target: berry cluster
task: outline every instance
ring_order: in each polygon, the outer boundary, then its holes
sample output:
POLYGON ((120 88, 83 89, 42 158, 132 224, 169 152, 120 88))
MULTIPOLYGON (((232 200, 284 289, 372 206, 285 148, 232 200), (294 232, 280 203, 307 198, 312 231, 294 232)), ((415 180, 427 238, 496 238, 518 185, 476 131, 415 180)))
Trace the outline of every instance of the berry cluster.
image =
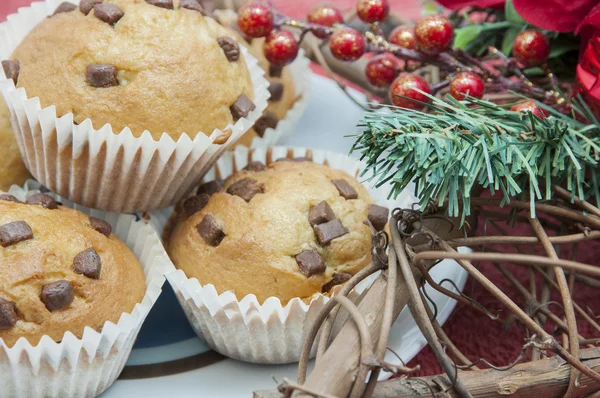
MULTIPOLYGON (((265 37, 264 54, 268 61, 277 66, 285 66, 297 58, 300 42, 309 31, 319 39, 327 40, 332 54, 337 59, 350 62, 358 60, 367 52, 375 54, 366 65, 365 74, 370 84, 378 88, 389 87, 389 100, 394 105, 407 108, 419 109, 430 100, 424 93, 431 94, 444 87, 449 86, 449 94, 461 101, 467 96, 482 98, 487 84, 514 89, 514 83, 502 76, 493 75, 480 64, 470 65, 464 60, 473 61, 470 57, 453 49, 454 28, 448 18, 440 14, 425 16, 413 26, 398 26, 385 39, 378 24, 386 19, 389 13, 389 0, 358 0, 355 13, 364 22, 370 24, 370 30, 365 34, 345 25, 341 11, 329 5, 318 5, 311 9, 305 22, 290 19, 278 13, 269 3, 258 1, 246 2, 240 9, 238 15, 238 26, 243 33, 252 38, 265 37), (431 88, 428 82, 416 74, 408 72, 410 66, 424 65, 429 63, 439 65, 447 79, 444 83, 431 88), (283 29, 284 26, 298 28, 302 31, 298 38, 289 30, 283 29)), ((534 30, 526 30, 515 36, 513 48, 514 59, 522 66, 529 67, 543 65, 548 58, 550 46, 548 40, 542 32, 534 30)))

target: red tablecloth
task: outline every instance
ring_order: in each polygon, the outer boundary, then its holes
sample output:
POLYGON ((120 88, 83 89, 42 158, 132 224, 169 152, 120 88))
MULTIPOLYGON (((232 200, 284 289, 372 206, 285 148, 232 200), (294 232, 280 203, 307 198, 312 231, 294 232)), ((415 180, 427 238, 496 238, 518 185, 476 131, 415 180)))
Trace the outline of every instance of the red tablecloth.
MULTIPOLYGON (((505 328, 498 322, 492 322, 486 317, 464 305, 459 304, 444 327, 445 331, 459 349, 473 361, 483 357, 492 363, 498 365, 504 365, 512 362, 519 354, 526 335, 522 325, 513 322, 505 328)), ((504 319, 507 313, 499 302, 490 296, 480 285, 469 279, 465 289, 465 293, 482 304, 493 313, 497 313, 504 319)), ((322 0, 305 0, 301 1, 274 0, 275 5, 285 14, 297 17, 303 17, 311 6, 323 2, 322 0)), ((480 269, 518 304, 524 303, 522 297, 491 264, 481 264, 480 269)), ((588 308, 596 314, 600 314, 600 294, 587 287, 579 285, 574 294, 575 300, 584 308, 588 308)), ((429 348, 425 348, 409 365, 421 364, 421 375, 442 373, 442 370, 429 348)), ((391 0, 392 10, 406 19, 418 18, 420 8, 418 0, 391 0)), ((597 264, 600 257, 600 245, 585 243, 579 247, 578 260, 592 264, 597 264)), ((18 7, 29 5, 30 0, 0 0, 0 20, 4 20, 7 15, 16 11, 18 7)), ((342 9, 353 7, 356 0, 328 0, 342 9)), ((586 337, 596 337, 584 322, 580 322, 582 326, 581 334, 586 337)), ((516 275, 525 277, 527 272, 517 266, 508 268, 516 275)), ((528 233, 527 229, 520 228, 510 234, 523 234, 528 233)), ((560 297, 554 293, 552 299, 560 303, 560 297)), ((483 218, 480 222, 479 232, 483 233, 483 218)), ((564 250, 560 255, 567 256, 564 250)), ((538 279, 538 291, 541 284, 538 279)), ((553 331, 551 325, 547 331, 553 331)))

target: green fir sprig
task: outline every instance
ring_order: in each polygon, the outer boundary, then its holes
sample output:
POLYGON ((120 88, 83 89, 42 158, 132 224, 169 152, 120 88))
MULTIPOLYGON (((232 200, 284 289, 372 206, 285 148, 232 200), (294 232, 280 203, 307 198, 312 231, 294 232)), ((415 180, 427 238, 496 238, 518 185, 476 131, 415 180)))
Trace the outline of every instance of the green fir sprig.
POLYGON ((600 197, 597 166, 600 152, 600 125, 583 101, 572 102, 573 115, 564 115, 539 103, 550 115, 541 119, 530 113, 517 113, 509 110, 511 105, 501 105, 471 98, 460 102, 448 96, 445 101, 431 96, 428 113, 395 107, 390 113, 371 112, 358 124, 360 131, 351 151, 359 151, 368 165, 362 174, 380 186, 388 182, 392 185, 389 197, 394 198, 413 181, 417 184, 415 193, 422 207, 430 203, 446 206, 448 215, 465 217, 470 214, 470 197, 474 187, 488 188, 493 193, 501 191, 504 203, 525 193, 530 198, 532 215, 535 215, 535 200, 552 199, 551 184, 564 184, 573 194, 583 198, 600 197), (584 123, 575 118, 575 112, 592 122, 584 123))

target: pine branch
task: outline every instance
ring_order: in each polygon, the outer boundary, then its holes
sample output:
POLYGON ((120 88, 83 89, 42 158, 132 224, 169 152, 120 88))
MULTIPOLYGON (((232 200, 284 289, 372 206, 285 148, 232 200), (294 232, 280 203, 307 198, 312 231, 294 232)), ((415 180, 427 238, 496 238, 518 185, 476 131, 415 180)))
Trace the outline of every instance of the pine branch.
POLYGON ((398 107, 387 113, 369 112, 358 126, 361 132, 357 134, 352 150, 360 152, 368 165, 362 174, 380 186, 387 182, 392 183, 389 197, 394 198, 414 180, 416 184, 416 194, 422 207, 432 202, 447 207, 447 215, 464 217, 470 214, 471 189, 478 186, 502 193, 504 203, 526 192, 530 198, 532 214, 536 215, 534 204, 536 200, 552 199, 552 184, 564 185, 572 194, 584 198, 600 198, 597 167, 600 150, 600 125, 583 102, 575 101, 570 104, 573 115, 564 115, 542 104, 538 105, 550 114, 541 120, 530 113, 518 113, 508 110, 512 104, 502 105, 470 98, 461 102, 449 97, 444 101, 431 96, 430 114, 398 107), (591 121, 588 125, 576 119, 575 113, 591 121))

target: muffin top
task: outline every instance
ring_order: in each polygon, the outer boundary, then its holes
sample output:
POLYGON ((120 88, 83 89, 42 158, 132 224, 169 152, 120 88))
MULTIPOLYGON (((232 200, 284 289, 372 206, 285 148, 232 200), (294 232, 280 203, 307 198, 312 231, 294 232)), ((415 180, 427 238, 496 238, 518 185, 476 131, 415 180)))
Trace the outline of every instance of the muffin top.
POLYGON ((12 184, 22 185, 30 175, 22 160, 13 131, 10 121, 8 109, 2 100, 0 100, 0 143, 3 143, 0 146, 0 190, 8 190, 12 184))
POLYGON ((96 130, 109 122, 116 133, 128 126, 136 137, 148 130, 156 140, 164 133, 177 140, 184 132, 193 138, 200 132, 210 135, 216 129, 223 129, 253 109, 253 88, 247 65, 236 41, 230 37, 226 29, 211 18, 203 16, 203 10, 196 0, 82 0, 79 7, 63 2, 53 15, 44 20, 25 37, 11 57, 12 63, 3 62, 4 70, 14 77, 18 86, 26 89, 28 97, 39 97, 43 107, 55 104, 58 117, 73 111, 75 123, 90 118, 96 130))
POLYGON ((19 202, 14 196, 3 194, 0 198, 0 338, 11 348, 20 337, 24 337, 33 345, 37 344, 44 334, 57 341, 62 340, 64 333, 68 331, 81 338, 86 325, 99 331, 107 320, 117 323, 122 313, 132 311, 136 303, 141 302, 146 290, 145 277, 139 262, 129 248, 112 233, 110 224, 59 204, 49 195, 35 194, 28 197, 26 203, 19 202))
POLYGON ((213 284, 219 293, 232 290, 239 299, 249 294, 255 294, 261 303, 275 295, 285 304, 292 298, 310 299, 315 293, 327 293, 335 285, 346 281, 371 261, 371 230, 363 223, 369 218, 381 230, 387 221, 387 209, 374 205, 366 189, 354 178, 342 171, 300 159, 296 161, 278 161, 266 167, 260 163, 252 163, 245 169, 229 177, 222 186, 215 180, 199 187, 197 195, 186 199, 181 208, 182 216, 177 222, 169 239, 168 250, 175 266, 183 270, 189 278, 197 278, 201 284, 213 284))

